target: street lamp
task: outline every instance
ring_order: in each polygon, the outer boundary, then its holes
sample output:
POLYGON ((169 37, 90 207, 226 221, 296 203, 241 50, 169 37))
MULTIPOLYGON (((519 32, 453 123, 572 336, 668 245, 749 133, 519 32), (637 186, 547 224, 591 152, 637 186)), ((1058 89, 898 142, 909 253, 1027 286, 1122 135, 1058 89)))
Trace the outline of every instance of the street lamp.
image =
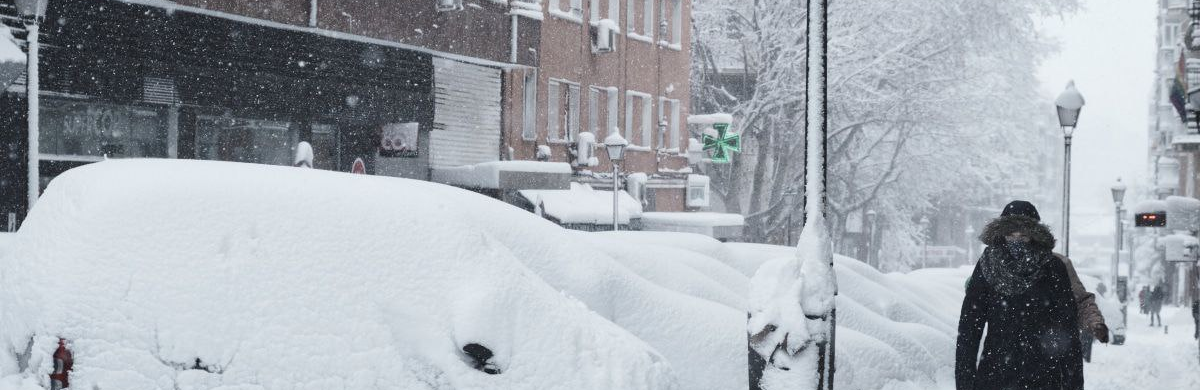
POLYGON ((919 222, 921 228, 922 236, 923 255, 922 262, 922 268, 927 268, 928 250, 929 230, 931 222, 926 216, 922 216, 919 222))
POLYGON ((1073 133, 1077 125, 1080 112, 1085 102, 1083 97, 1077 90, 1073 81, 1069 81, 1067 87, 1057 98, 1055 102, 1060 126, 1064 134, 1064 145, 1065 149, 1064 158, 1063 216, 1063 254, 1069 257, 1069 238, 1070 194, 1070 176, 1071 148, 1073 133))
POLYGON ((40 92, 39 81, 39 25, 45 17, 48 0, 16 0, 15 4, 18 14, 27 30, 27 65, 26 86, 28 110, 27 118, 28 136, 28 203, 27 212, 32 209, 40 194, 39 137, 39 113, 40 107, 39 96, 40 92))
POLYGON ((604 141, 606 150, 613 169, 613 231, 619 230, 619 221, 618 217, 619 213, 619 174, 618 165, 623 159, 623 154, 628 142, 618 132, 614 130, 604 141))
POLYGON ((1124 196, 1127 188, 1119 177, 1117 181, 1111 188, 1112 196, 1115 206, 1116 227, 1115 242, 1115 251, 1110 269, 1112 286, 1114 288, 1117 286, 1119 261, 1123 245, 1122 205, 1124 196))

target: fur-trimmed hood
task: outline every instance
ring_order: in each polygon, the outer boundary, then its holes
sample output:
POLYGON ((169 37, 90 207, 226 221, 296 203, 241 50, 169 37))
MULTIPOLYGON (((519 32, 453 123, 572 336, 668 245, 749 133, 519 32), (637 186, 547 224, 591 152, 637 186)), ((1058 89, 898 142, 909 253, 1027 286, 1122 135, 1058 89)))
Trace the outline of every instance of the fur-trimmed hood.
POLYGON ((1019 231, 1029 238, 1033 247, 1049 251, 1053 250, 1056 240, 1047 226, 1032 218, 1019 215, 1009 215, 994 219, 987 224, 979 237, 980 241, 989 246, 1002 246, 1005 242, 1005 237, 1013 232, 1019 231))

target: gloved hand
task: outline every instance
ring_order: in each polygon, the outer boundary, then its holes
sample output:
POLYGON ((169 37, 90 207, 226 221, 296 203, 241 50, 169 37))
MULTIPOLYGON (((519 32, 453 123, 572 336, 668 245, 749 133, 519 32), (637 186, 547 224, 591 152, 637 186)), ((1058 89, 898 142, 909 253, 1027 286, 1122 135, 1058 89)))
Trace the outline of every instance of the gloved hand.
POLYGON ((1096 340, 1100 341, 1102 343, 1109 343, 1109 331, 1106 325, 1102 323, 1100 323, 1093 326, 1092 332, 1096 340))

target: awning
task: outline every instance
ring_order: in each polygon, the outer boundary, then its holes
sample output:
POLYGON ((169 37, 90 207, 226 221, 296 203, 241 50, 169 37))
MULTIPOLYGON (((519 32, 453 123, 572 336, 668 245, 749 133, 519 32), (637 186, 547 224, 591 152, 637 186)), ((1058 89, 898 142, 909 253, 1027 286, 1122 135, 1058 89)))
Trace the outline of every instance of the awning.
POLYGON ((465 188, 514 190, 531 189, 555 189, 564 190, 569 188, 572 171, 570 164, 533 161, 496 161, 455 167, 437 167, 432 170, 432 181, 465 188))
MULTIPOLYGON (((601 191, 592 189, 588 184, 570 183, 570 190, 522 190, 518 193, 534 205, 535 211, 548 218, 564 225, 573 224, 610 225, 613 223, 613 191, 601 191)), ((619 204, 617 220, 619 224, 628 225, 632 221, 643 217, 641 204, 625 191, 618 191, 619 204)))
POLYGON ((738 214, 707 212, 647 212, 642 215, 642 222, 643 230, 654 231, 683 232, 701 234, 720 239, 737 238, 742 237, 745 223, 744 217, 738 214))

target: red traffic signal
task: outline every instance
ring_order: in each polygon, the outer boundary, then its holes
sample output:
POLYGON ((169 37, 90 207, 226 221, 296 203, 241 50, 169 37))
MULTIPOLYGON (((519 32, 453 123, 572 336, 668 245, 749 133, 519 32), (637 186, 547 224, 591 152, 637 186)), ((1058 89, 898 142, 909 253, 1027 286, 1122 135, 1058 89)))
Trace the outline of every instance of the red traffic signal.
POLYGON ((1141 213, 1135 214, 1135 227, 1166 227, 1166 213, 1162 212, 1158 212, 1156 213, 1141 213))

